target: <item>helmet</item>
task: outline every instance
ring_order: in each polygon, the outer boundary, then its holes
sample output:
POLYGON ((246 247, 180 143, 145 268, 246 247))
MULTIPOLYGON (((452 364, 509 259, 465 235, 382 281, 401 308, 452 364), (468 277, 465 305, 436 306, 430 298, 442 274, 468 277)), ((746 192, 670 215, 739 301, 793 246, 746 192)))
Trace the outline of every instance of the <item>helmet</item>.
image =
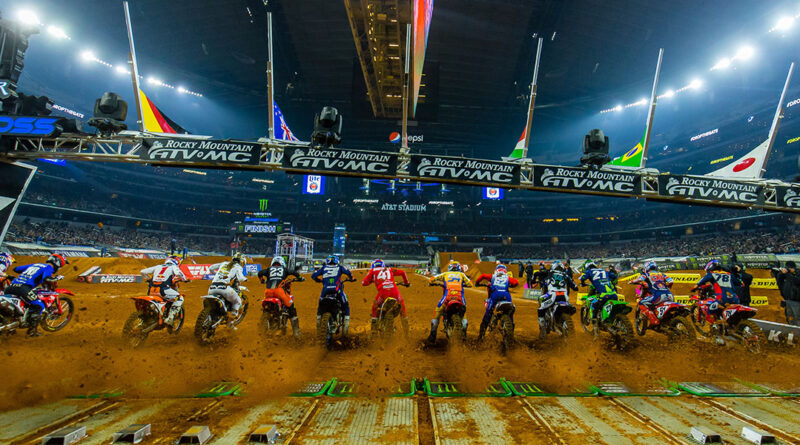
POLYGON ((4 264, 7 268, 8 267, 15 262, 14 258, 11 254, 3 252, 4 253, 0 253, 0 264, 4 264))
POLYGON ((590 259, 588 260, 586 260, 583 265, 583 269, 586 270, 593 269, 598 267, 595 261, 590 259))
POLYGON ((373 261, 371 265, 371 269, 380 268, 384 268, 385 266, 385 264, 383 260, 381 259, 377 259, 373 261))
POLYGON ((331 265, 338 265, 339 263, 339 259, 338 257, 334 255, 329 255, 326 260, 326 264, 331 265))
POLYGON ((53 253, 47 258, 46 262, 54 266, 56 270, 60 269, 60 268, 69 263, 62 255, 57 253, 53 253))
POLYGON ((284 258, 281 256, 274 256, 271 262, 272 265, 278 264, 283 267, 284 267, 285 269, 286 265, 284 258))
POLYGON ((546 265, 544 261, 540 261, 538 265, 539 265, 540 269, 546 269, 546 265))
POLYGON ((504 264, 500 264, 496 266, 495 273, 507 274, 507 268, 504 264))
POLYGON ((551 270, 564 271, 565 269, 563 264, 559 261, 554 261, 551 265, 551 270))
POLYGON ((166 259, 164 264, 166 265, 175 266, 179 266, 181 262, 179 258, 174 256, 171 256, 166 259))
POLYGON ((246 257, 241 253, 237 252, 232 257, 231 261, 234 262, 238 263, 244 267, 247 263, 246 257))
POLYGON ((656 262, 652 261, 645 263, 643 267, 644 272, 648 272, 652 270, 658 270, 658 266, 656 262))
POLYGON ((718 259, 717 261, 716 259, 708 262, 705 267, 705 271, 708 272, 721 269, 721 264, 718 259))
POLYGON ((448 271, 453 271, 458 272, 462 271, 461 266, 458 262, 454 261, 451 261, 448 265, 448 271))

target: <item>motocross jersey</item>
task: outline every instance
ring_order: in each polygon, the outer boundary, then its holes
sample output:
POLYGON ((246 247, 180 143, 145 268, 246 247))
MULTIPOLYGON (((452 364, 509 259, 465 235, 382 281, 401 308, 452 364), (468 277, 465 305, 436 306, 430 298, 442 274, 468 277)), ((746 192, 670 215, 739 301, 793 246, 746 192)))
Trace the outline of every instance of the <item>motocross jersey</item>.
POLYGON ((632 284, 645 283, 651 293, 671 293, 669 286, 673 283, 673 279, 658 271, 651 271, 641 275, 634 280, 631 281, 632 284))
POLYGON ((476 281, 477 284, 487 279, 490 283, 488 289, 489 295, 490 295, 496 292, 503 292, 508 293, 510 287, 515 287, 519 284, 518 280, 511 277, 507 274, 501 274, 492 275, 486 274, 481 275, 476 281))
POLYGON ((593 268, 585 271, 579 280, 583 283, 588 279, 593 287, 594 287, 596 294, 601 296, 605 294, 616 294, 616 288, 612 282, 617 278, 616 275, 600 268, 593 268))
POLYGON ((55 270, 53 266, 49 264, 37 263, 35 264, 19 266, 13 269, 16 273, 20 273, 20 275, 12 281, 12 285, 25 285, 33 287, 36 287, 40 285, 46 280, 54 276, 55 270))
POLYGON ((266 289, 273 289, 278 288, 283 281, 290 276, 300 278, 300 275, 295 271, 289 271, 286 267, 279 265, 273 265, 268 269, 259 271, 258 278, 266 280, 266 289))
POLYGON ((464 297, 464 287, 472 287, 472 284, 468 277, 462 272, 448 271, 431 278, 430 282, 442 282, 445 286, 444 295, 437 306, 441 306, 447 298, 449 294, 459 294, 463 304, 466 305, 464 297))
POLYGON ((146 275, 152 275, 152 285, 169 288, 173 288, 175 279, 186 281, 187 280, 185 276, 178 266, 172 265, 159 265, 146 268, 141 270, 140 273, 146 275))
POLYGON ((386 295, 394 295, 399 294, 399 290, 394 280, 396 275, 401 277, 406 285, 409 283, 406 275, 404 271, 398 269, 387 267, 371 269, 362 281, 362 285, 366 286, 374 282, 379 294, 386 295))
POLYGON ((734 301, 738 301, 737 295, 734 289, 734 286, 741 286, 741 281, 734 275, 726 271, 718 270, 716 271, 708 272, 697 284, 698 287, 708 284, 711 284, 717 300, 725 302, 734 301))
POLYGON ((342 276, 346 276, 352 280, 352 273, 346 267, 339 265, 325 265, 318 269, 311 275, 312 279, 317 280, 321 278, 321 282, 323 286, 323 293, 338 291, 342 282, 342 276))
POLYGON ((243 269, 240 264, 232 262, 223 262, 212 265, 209 269, 209 272, 216 272, 212 280, 212 284, 221 284, 232 285, 233 282, 239 282, 246 281, 246 277, 243 273, 243 269))
POLYGON ((579 290, 568 273, 560 271, 551 271, 548 281, 548 290, 551 295, 555 296, 562 292, 564 296, 567 296, 570 288, 574 290, 579 290))

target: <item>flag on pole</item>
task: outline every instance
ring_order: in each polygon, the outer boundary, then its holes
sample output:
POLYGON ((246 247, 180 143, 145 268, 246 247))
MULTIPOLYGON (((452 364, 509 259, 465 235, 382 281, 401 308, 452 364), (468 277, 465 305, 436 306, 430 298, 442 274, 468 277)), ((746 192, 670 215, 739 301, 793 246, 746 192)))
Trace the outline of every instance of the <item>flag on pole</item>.
POLYGON ((743 156, 720 169, 714 171, 707 174, 709 176, 743 179, 757 179, 761 177, 761 170, 764 165, 770 144, 770 139, 767 139, 755 148, 743 156))
POLYGON ((146 96, 140 88, 139 92, 142 111, 143 126, 145 131, 150 132, 178 134, 189 134, 189 132, 168 117, 146 96))
POLYGON ((525 155, 525 139, 527 131, 527 127, 524 127, 522 134, 517 143, 513 151, 508 157, 510 159, 522 159, 525 155))
POLYGON ((637 145, 624 154, 611 160, 608 164, 618 166, 634 168, 640 168, 642 161, 644 144, 646 133, 646 131, 637 145))
POLYGON ((279 140, 290 141, 300 141, 292 132, 289 128, 281 111, 277 103, 274 103, 273 118, 273 124, 275 139, 279 140))

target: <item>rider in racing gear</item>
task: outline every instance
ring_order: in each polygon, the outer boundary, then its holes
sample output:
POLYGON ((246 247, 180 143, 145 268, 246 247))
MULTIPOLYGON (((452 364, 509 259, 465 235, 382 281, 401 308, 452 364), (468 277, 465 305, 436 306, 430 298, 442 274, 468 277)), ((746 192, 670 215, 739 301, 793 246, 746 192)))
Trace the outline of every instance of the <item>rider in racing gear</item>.
POLYGON ((297 271, 288 269, 283 256, 275 256, 272 260, 270 268, 259 271, 258 277, 261 282, 266 284, 265 298, 276 298, 280 300, 290 318, 293 334, 296 339, 300 337, 299 322, 296 307, 293 303, 293 297, 289 291, 289 284, 285 281, 289 276, 293 276, 299 281, 304 281, 297 271))
POLYGON ((579 279, 582 286, 586 286, 586 280, 590 280, 590 290, 589 294, 598 296, 592 300, 592 312, 595 319, 599 318, 600 309, 608 300, 617 298, 616 288, 613 282, 617 279, 617 275, 611 272, 599 268, 594 260, 587 260, 584 264, 584 272, 579 279))
POLYGON ((395 276, 400 276, 403 280, 402 286, 410 286, 406 273, 402 270, 386 266, 383 260, 378 259, 372 262, 370 270, 362 282, 362 286, 367 286, 374 283, 378 292, 372 306, 371 315, 371 331, 376 333, 379 310, 385 300, 390 297, 396 299, 401 308, 401 322, 404 332, 405 337, 408 338, 409 330, 406 308, 404 301, 395 282, 395 276))
MULTIPOLYGON (((444 292, 442 297, 437 305, 434 316, 431 322, 431 331, 428 340, 429 343, 435 343, 439 323, 446 307, 445 302, 451 299, 459 299, 466 308, 466 302, 464 298, 464 287, 472 287, 471 281, 462 271, 461 265, 457 262, 451 261, 448 266, 448 271, 433 277, 429 280, 431 284, 440 284, 444 285, 444 292)), ((467 326, 467 321, 465 317, 463 320, 465 331, 467 326)))
POLYGON ((557 302, 569 302, 569 289, 577 291, 578 287, 574 282, 571 275, 560 261, 556 261, 552 263, 549 276, 547 279, 548 283, 548 292, 542 295, 539 300, 540 304, 538 311, 538 319, 540 331, 540 338, 546 337, 546 312, 557 302))
MULTIPOLYGON (((721 315, 724 308, 727 304, 739 304, 739 298, 734 289, 742 285, 738 277, 723 269, 721 263, 716 259, 708 262, 705 267, 706 275, 698 281, 695 287, 690 290, 694 291, 704 287, 710 286, 713 291, 715 296, 715 301, 709 307, 709 313, 713 314, 718 317, 721 315)), ((724 344, 720 331, 720 327, 716 323, 712 327, 716 333, 716 342, 719 344, 724 344)))
POLYGON ((15 261, 13 256, 8 253, 2 252, 0 255, 0 293, 8 285, 10 281, 10 277, 6 273, 11 266, 15 261))
MULTIPOLYGON (((485 280, 489 281, 488 292, 488 298, 486 301, 486 309, 479 328, 478 342, 482 340, 490 322, 494 308, 499 303, 505 301, 511 302, 512 300, 509 288, 519 286, 518 280, 509 276, 506 265, 500 264, 496 266, 494 275, 484 274, 480 275, 475 283, 476 286, 485 280)), ((511 315, 512 327, 514 322, 514 312, 512 311, 511 315)))
MULTIPOLYGON (((346 295, 342 289, 342 276, 346 276, 351 280, 353 279, 352 274, 349 269, 339 264, 339 258, 334 255, 329 255, 326 260, 326 264, 312 273, 311 278, 315 281, 323 284, 320 296, 320 301, 325 295, 334 294, 338 298, 342 306, 344 316, 343 335, 347 338, 349 329, 350 315, 350 309, 349 302, 346 295)), ((318 304, 317 324, 318 326, 321 318, 320 308, 318 304)))
POLYGON ((34 289, 40 286, 53 284, 60 278, 55 274, 68 262, 61 254, 53 253, 47 258, 46 262, 19 266, 13 269, 18 275, 5 290, 6 294, 13 295, 25 301, 27 307, 23 318, 28 326, 27 336, 32 337, 37 337, 41 335, 38 331, 38 327, 42 312, 45 308, 43 304, 35 294, 34 289))
POLYGON ((240 294, 239 284, 243 281, 247 280, 244 271, 247 261, 245 256, 237 252, 232 257, 230 261, 218 263, 211 265, 209 269, 209 273, 215 273, 208 291, 209 295, 221 296, 230 303, 231 307, 230 316, 234 319, 238 317, 242 302, 240 294))
POLYGON ((165 324, 172 325, 174 318, 179 312, 183 302, 183 298, 180 293, 176 288, 176 283, 180 281, 189 281, 180 269, 180 258, 173 256, 169 256, 165 261, 163 265, 158 265, 143 269, 140 272, 149 284, 150 288, 158 288, 160 296, 167 301, 169 308, 168 314, 164 321, 165 324))
POLYGON ((629 282, 633 285, 642 284, 643 291, 640 302, 648 307, 652 310, 658 305, 664 302, 670 302, 674 301, 674 297, 670 289, 673 284, 673 279, 660 272, 657 265, 654 261, 649 261, 642 266, 640 275, 629 282))

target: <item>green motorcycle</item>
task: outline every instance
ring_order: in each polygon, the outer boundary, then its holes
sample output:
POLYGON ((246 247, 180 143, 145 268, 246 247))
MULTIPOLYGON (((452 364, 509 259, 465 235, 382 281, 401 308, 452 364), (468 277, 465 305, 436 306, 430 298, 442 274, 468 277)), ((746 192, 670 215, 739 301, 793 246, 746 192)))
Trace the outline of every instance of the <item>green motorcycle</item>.
POLYGON ((595 338, 599 338, 599 331, 605 331, 611 334, 613 343, 619 350, 623 350, 630 346, 634 340, 634 330, 632 325, 626 314, 630 313, 633 309, 625 302, 619 300, 616 293, 610 292, 599 295, 585 296, 581 297, 583 304, 580 317, 581 324, 585 332, 593 334, 595 338), (596 299, 602 299, 606 297, 611 297, 602 305, 600 317, 596 317, 593 312, 592 301, 596 299))

